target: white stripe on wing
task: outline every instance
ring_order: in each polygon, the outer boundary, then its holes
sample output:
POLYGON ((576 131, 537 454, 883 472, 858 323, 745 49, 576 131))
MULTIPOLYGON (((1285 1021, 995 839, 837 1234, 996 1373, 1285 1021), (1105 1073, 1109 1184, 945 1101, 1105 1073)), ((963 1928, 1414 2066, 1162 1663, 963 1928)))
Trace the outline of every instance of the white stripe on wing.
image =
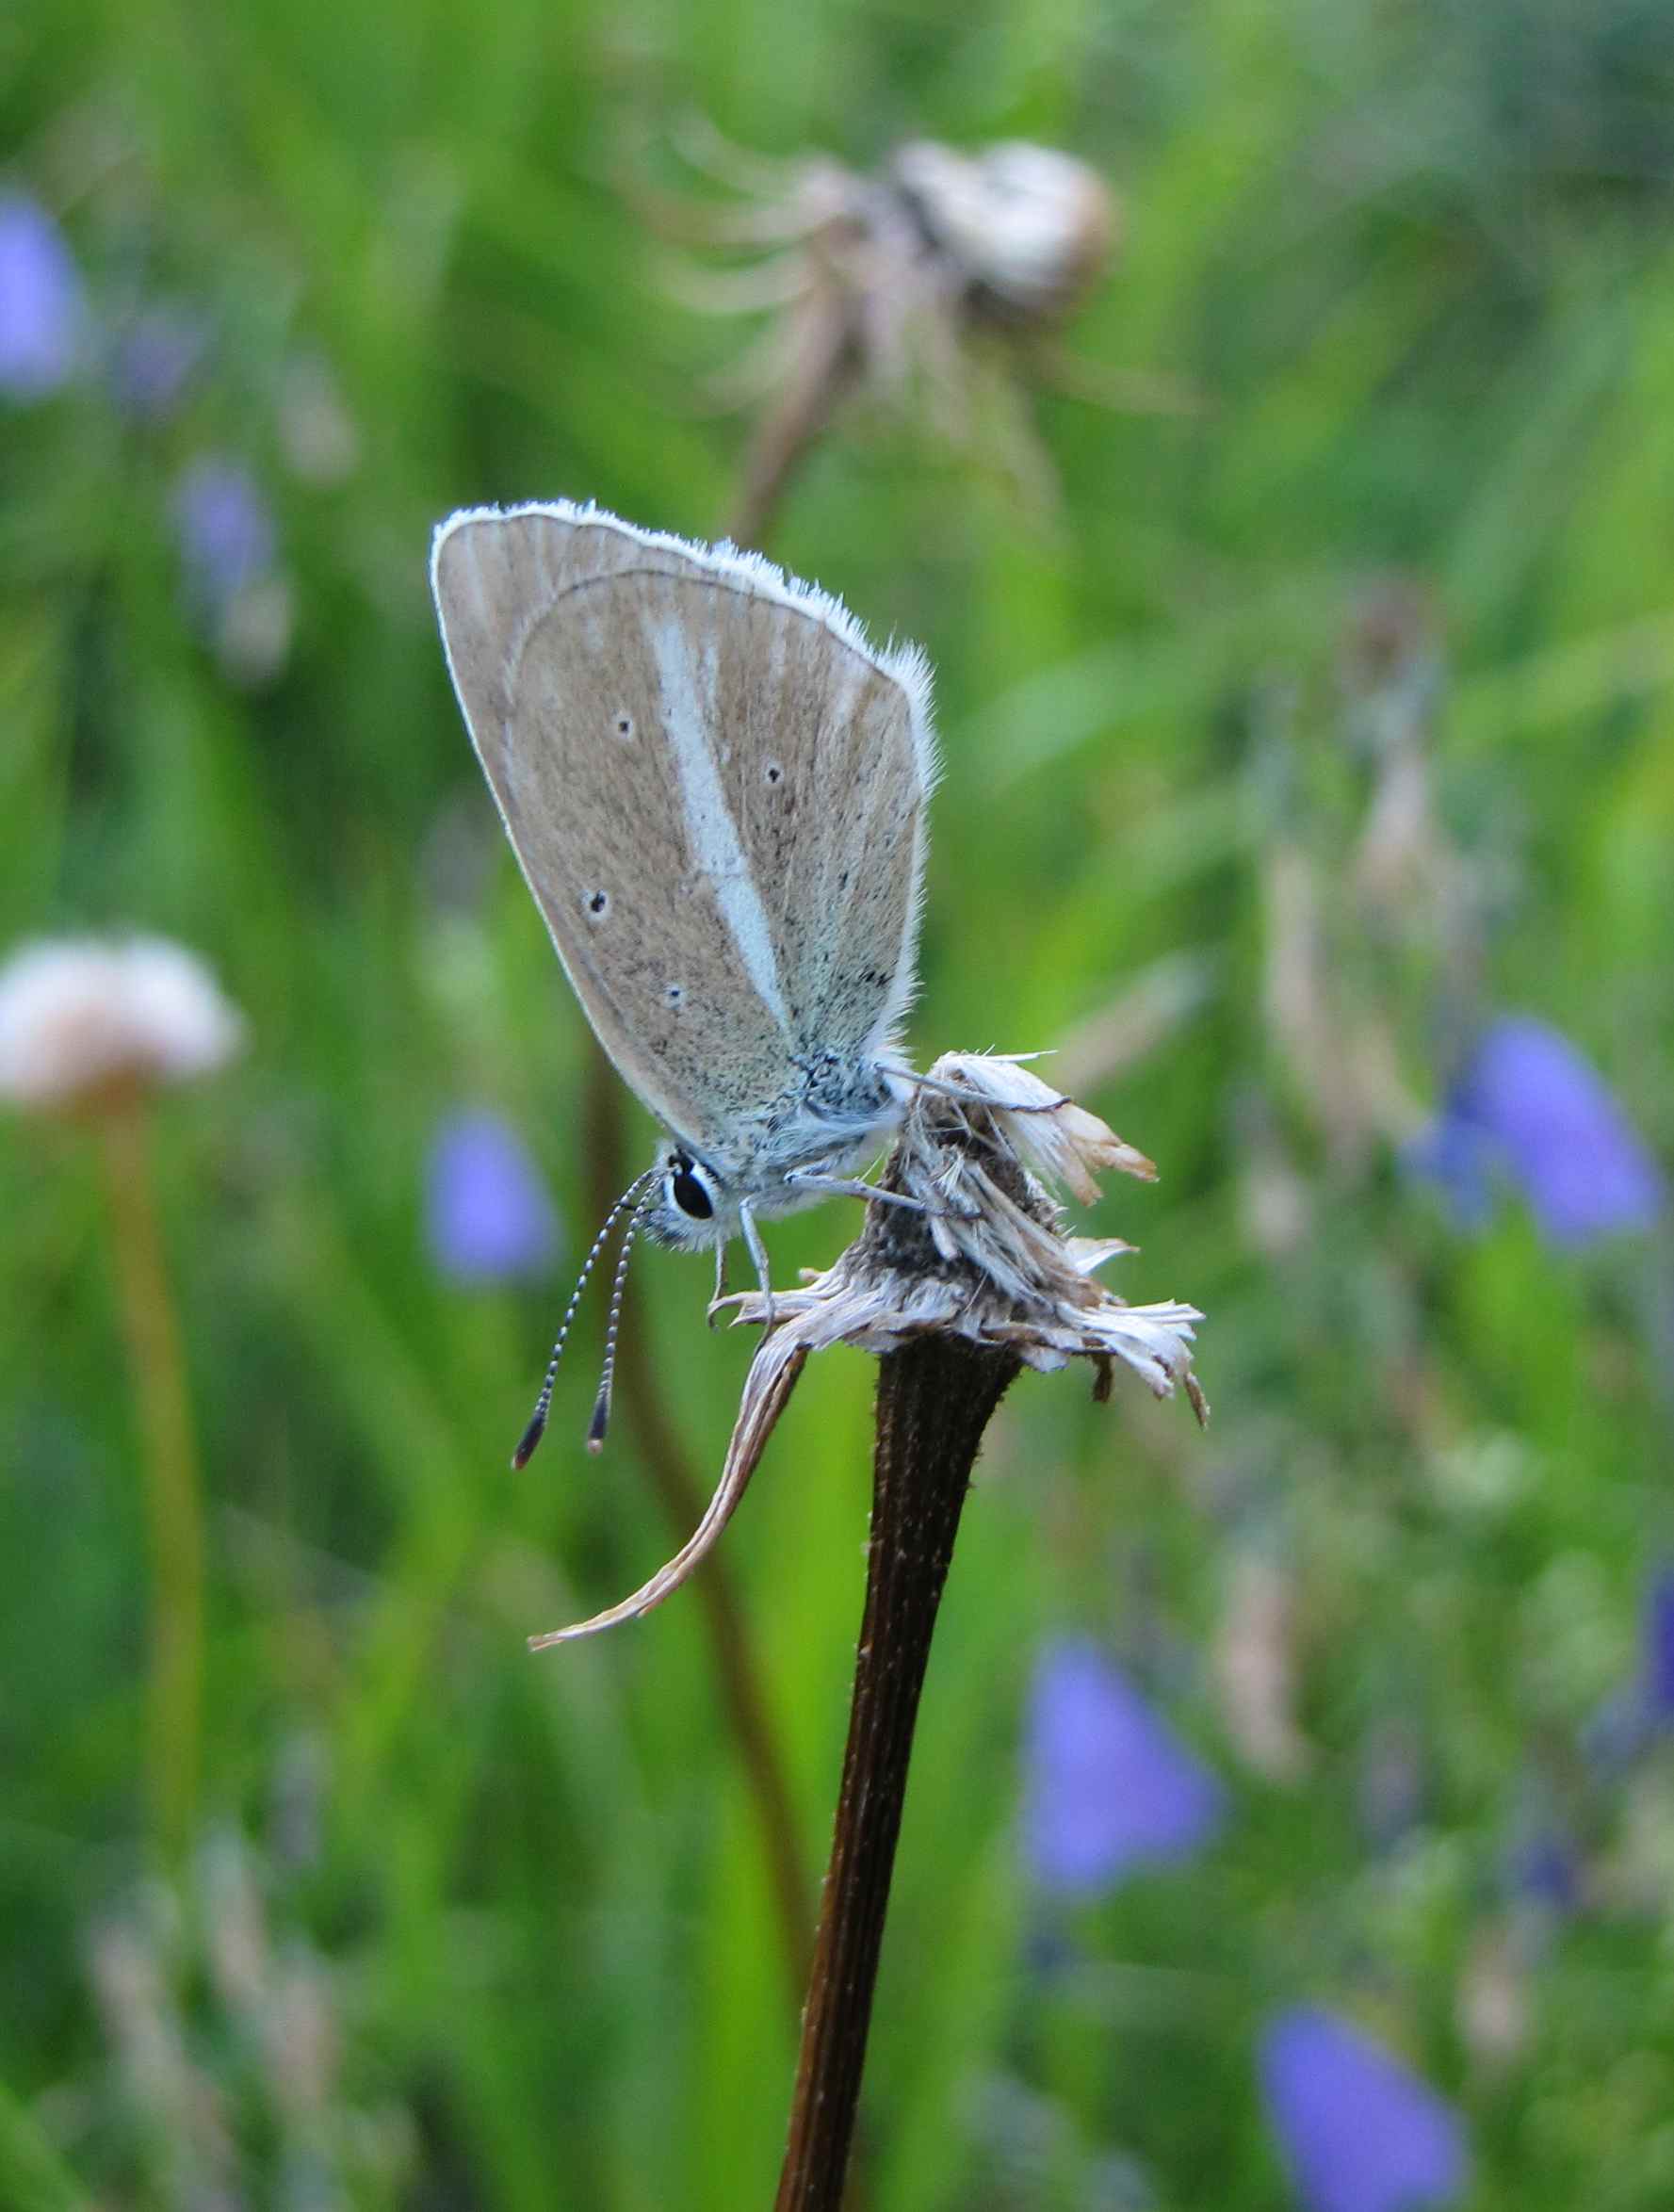
POLYGON ((759 997, 784 1029, 790 1028, 767 916, 724 796, 708 734, 714 727, 715 659, 712 642, 699 662, 691 640, 677 627, 648 614, 645 628, 661 683, 665 730, 679 777, 691 849, 694 862, 713 882, 717 903, 735 942, 744 972, 759 997))

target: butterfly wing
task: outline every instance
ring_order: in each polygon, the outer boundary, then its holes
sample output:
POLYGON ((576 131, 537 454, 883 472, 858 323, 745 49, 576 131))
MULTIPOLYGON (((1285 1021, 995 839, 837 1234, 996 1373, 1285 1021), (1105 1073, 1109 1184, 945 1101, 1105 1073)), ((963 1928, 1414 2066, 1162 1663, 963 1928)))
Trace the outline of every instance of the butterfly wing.
POLYGON ((927 668, 915 651, 876 652, 840 605, 753 557, 638 530, 594 510, 557 505, 457 514, 437 530, 431 577, 455 690, 514 849, 584 1010, 624 1079, 673 1131, 723 1164, 740 1130, 795 1085, 798 1065, 823 1055, 866 1062, 882 1049, 910 994, 931 753, 927 668))

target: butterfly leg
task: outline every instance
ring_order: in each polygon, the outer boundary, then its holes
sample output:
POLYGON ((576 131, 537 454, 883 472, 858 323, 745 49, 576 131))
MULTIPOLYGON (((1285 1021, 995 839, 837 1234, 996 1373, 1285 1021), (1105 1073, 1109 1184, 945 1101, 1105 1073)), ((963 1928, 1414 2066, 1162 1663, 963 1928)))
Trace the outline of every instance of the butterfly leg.
POLYGON ((994 1110, 1020 1114, 1054 1113, 1068 1102, 1066 1096, 1058 1095, 1048 1099, 1027 1102, 1002 1104, 995 1099, 983 1098, 970 1089, 927 1075, 912 1073, 904 1079, 916 1087, 967 1105, 975 1102, 994 1110))
MULTIPOLYGON (((919 1198, 875 1185, 861 1179, 832 1177, 816 1168, 789 1171, 785 1180, 793 1187, 818 1191, 823 1194, 851 1195, 869 1202, 874 1201, 896 1206, 930 1218, 943 1217, 939 1212, 919 1198)), ((959 1210, 959 1218, 975 1218, 977 1209, 959 1210)))
POLYGON ((726 1244, 724 1240, 718 1243, 716 1249, 716 1269, 714 1293, 708 1309, 707 1319, 711 1329, 715 1328, 717 1313, 727 1295, 726 1262, 726 1244))
POLYGON ((739 1209, 740 1225, 747 1247, 757 1273, 761 1291, 766 1309, 765 1326, 769 1331, 776 1325, 776 1314, 768 1257, 751 1206, 746 1202, 740 1202, 739 1209))
POLYGON ((836 1177, 816 1166, 790 1170, 785 1176, 786 1183, 793 1189, 818 1192, 823 1195, 839 1195, 893 1204, 914 1212, 924 1213, 930 1211, 922 1201, 911 1195, 879 1188, 859 1178, 836 1177))

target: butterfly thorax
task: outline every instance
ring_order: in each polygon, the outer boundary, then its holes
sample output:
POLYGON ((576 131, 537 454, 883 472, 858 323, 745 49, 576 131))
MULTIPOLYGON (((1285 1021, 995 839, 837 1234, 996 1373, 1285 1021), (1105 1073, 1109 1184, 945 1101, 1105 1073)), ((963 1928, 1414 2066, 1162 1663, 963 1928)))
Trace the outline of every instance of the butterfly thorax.
POLYGON ((780 1098, 731 1131, 724 1149, 672 1137, 658 1152, 658 1191, 642 1216, 643 1228, 655 1241, 685 1248, 711 1247, 739 1234, 741 1206, 760 1217, 783 1214, 820 1201, 831 1180, 851 1177, 872 1158, 899 1122, 910 1089, 905 1064, 892 1052, 860 1064, 825 1052, 798 1061, 799 1081, 780 1098))

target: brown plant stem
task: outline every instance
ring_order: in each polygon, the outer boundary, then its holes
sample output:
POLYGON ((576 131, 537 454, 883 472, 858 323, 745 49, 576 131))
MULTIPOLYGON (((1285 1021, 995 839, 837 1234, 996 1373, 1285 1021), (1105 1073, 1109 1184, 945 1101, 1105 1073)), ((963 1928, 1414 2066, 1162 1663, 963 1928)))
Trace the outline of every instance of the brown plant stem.
MULTIPOLYGON (((710 1556, 695 1581, 728 1728, 739 1753, 754 1806, 775 1914, 792 2012, 800 2006, 806 1973, 813 1910, 811 1879, 804 1860, 794 1808, 736 1586, 723 1557, 710 1556)), ((621 1402, 643 1463, 671 1527, 683 1543, 703 1512, 705 1500, 664 1406, 643 1321, 630 1289, 625 1296, 618 1343, 617 1378, 621 1402)), ((593 1211, 600 1219, 625 1178, 619 1080, 595 1044, 585 1081, 583 1113, 593 1211)))
POLYGON ((162 1239, 154 1202, 142 1109, 123 1102, 99 1114, 97 1126, 109 1206, 122 1324, 138 1411, 145 1507, 152 1566, 147 1763, 153 1832, 166 1863, 175 1865, 187 1848, 194 1823, 199 1774, 203 1627, 203 1541, 200 1486, 181 1328, 170 1289, 162 1239))
POLYGON ((758 418, 741 464, 739 480, 724 534, 742 546, 758 546, 794 473, 817 443, 842 395, 853 370, 853 337, 848 311, 839 292, 833 286, 827 298, 810 305, 782 390, 758 418))
POLYGON ((880 1360, 868 1579, 841 1785, 806 2001, 788 2144, 774 2212, 837 2212, 843 2194, 916 1720, 935 1620, 971 1472, 986 1423, 1021 1365, 1016 1357, 930 1334, 880 1360))

